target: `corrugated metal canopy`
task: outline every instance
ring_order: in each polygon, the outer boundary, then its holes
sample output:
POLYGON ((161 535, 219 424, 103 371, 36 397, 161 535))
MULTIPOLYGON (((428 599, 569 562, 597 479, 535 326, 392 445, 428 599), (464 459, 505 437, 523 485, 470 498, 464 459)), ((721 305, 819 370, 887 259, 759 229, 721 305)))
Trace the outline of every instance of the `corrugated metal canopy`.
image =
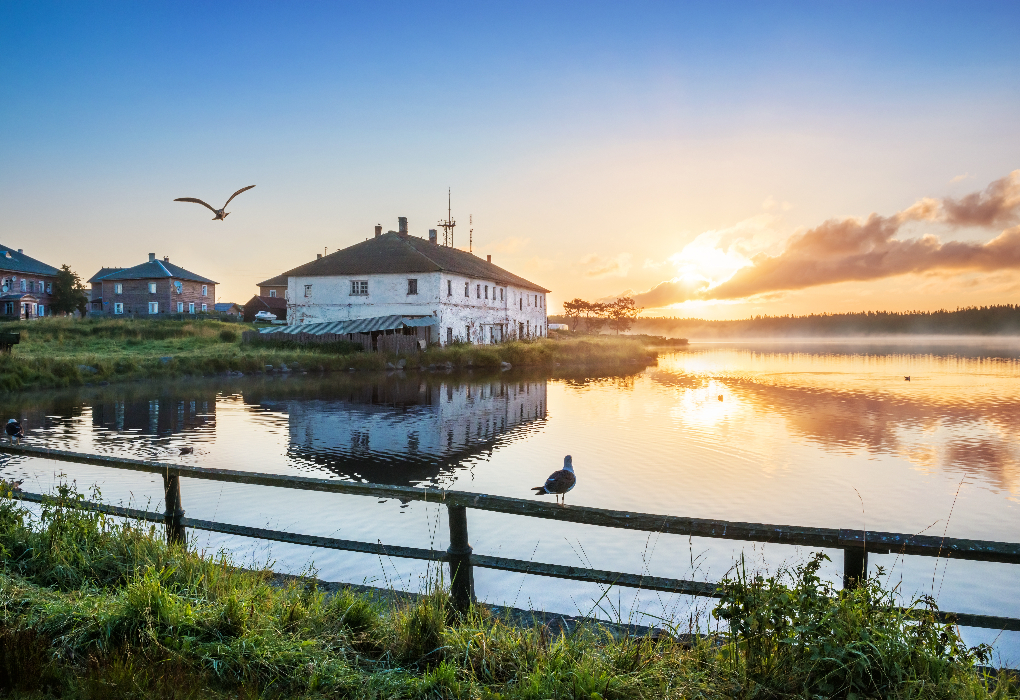
POLYGON ((293 334, 306 333, 315 335, 361 333, 400 329, 406 327, 424 327, 438 325, 438 321, 435 317, 429 316, 418 318, 413 318, 395 315, 370 318, 321 323, 303 324, 271 327, 260 329, 262 334, 275 333, 293 334))

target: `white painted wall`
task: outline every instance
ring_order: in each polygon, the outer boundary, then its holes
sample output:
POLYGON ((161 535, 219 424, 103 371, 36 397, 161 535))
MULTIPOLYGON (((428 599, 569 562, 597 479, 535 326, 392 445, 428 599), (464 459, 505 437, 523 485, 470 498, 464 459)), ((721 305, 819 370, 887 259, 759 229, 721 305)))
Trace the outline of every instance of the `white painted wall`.
POLYGON ((434 330, 432 340, 445 345, 451 334, 454 341, 484 344, 522 337, 532 338, 547 336, 546 294, 496 283, 491 280, 464 277, 443 272, 413 274, 383 274, 343 277, 288 277, 288 323, 295 325, 367 318, 389 315, 434 316, 439 320, 438 330, 434 330), (351 283, 355 280, 368 280, 368 296, 351 295, 351 283), (417 279, 418 294, 412 296, 407 293, 409 279, 417 279), (310 293, 306 297, 305 285, 311 285, 310 293))

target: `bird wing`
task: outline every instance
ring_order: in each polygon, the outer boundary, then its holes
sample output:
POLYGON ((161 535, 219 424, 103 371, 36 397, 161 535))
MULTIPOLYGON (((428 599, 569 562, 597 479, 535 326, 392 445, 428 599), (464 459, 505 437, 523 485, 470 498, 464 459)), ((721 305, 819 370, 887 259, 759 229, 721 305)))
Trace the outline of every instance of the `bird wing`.
POLYGON ((545 484, 545 489, 550 493, 564 493, 570 489, 574 484, 576 480, 575 476, 572 472, 565 470, 558 470, 549 476, 545 484))
POLYGON ((195 198, 185 197, 187 198, 178 198, 173 201, 180 202, 187 202, 200 204, 206 207, 215 213, 219 212, 211 206, 205 202, 199 199, 195 198))
POLYGON ((247 186, 242 188, 237 191, 228 199, 223 208, 225 209, 227 205, 229 205, 230 201, 234 198, 239 194, 255 187, 255 185, 250 185, 252 186, 247 186))

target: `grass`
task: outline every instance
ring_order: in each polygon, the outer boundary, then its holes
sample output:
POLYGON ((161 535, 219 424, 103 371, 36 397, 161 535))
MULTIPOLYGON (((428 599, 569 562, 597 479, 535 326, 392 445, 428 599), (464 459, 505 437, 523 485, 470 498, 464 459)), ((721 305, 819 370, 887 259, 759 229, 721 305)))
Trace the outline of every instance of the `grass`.
POLYGON ((981 674, 974 665, 985 651, 967 649, 951 626, 939 624, 924 605, 907 615, 890 607, 891 595, 874 582, 848 595, 831 589, 817 579, 818 558, 782 576, 765 579, 742 572, 725 582, 725 594, 714 614, 728 623, 728 631, 702 638, 653 638, 621 635, 593 623, 564 635, 538 625, 524 627, 492 615, 481 605, 464 614, 454 611, 440 580, 416 598, 376 597, 345 589, 327 596, 312 581, 275 585, 269 573, 240 570, 222 555, 210 556, 162 543, 159 530, 74 508, 82 496, 67 484, 59 486, 37 517, 0 494, 0 691, 12 697, 33 698, 557 698, 1017 698, 1016 685, 1004 673, 996 680, 981 674))
MULTIPOLYGON (((385 370, 387 362, 397 362, 398 356, 356 351, 349 343, 326 347, 277 345, 270 343, 242 344, 240 334, 248 325, 211 320, 180 321, 133 319, 94 319, 46 318, 29 323, 5 324, 0 330, 16 330, 21 332, 21 341, 10 354, 0 354, 0 391, 9 392, 35 388, 59 388, 84 384, 154 378, 213 375, 227 372, 260 373, 268 366, 316 371, 385 370)), ((654 361, 657 354, 638 341, 606 338, 518 341, 492 346, 454 345, 404 357, 408 370, 431 366, 459 368, 499 369, 503 361, 515 366, 591 365, 608 366, 644 365, 654 361)))

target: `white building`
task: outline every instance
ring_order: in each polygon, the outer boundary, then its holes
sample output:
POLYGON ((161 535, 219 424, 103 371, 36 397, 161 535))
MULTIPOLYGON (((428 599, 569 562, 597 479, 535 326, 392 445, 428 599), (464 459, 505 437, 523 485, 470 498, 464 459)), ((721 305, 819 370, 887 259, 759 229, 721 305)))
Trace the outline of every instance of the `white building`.
POLYGON ((400 218, 400 232, 383 233, 378 225, 373 238, 317 259, 284 273, 287 280, 287 321, 292 325, 330 322, 391 316, 435 317, 439 324, 432 329, 431 341, 445 344, 457 341, 484 344, 497 343, 507 339, 547 336, 546 296, 549 291, 470 253, 438 244, 433 230, 428 240, 406 234, 406 219, 400 218))

